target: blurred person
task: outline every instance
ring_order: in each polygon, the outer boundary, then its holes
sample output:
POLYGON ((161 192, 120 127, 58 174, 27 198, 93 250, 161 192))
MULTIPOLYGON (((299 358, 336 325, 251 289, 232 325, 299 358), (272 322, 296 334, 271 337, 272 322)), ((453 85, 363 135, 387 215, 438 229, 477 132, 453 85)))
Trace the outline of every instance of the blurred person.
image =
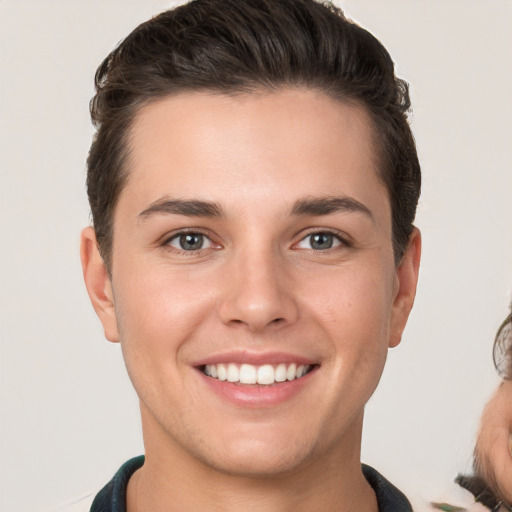
POLYGON ((510 313, 501 325, 495 338, 493 349, 493 357, 495 366, 498 373, 503 379, 484 409, 481 419, 474 455, 474 475, 460 475, 455 479, 460 489, 454 491, 454 496, 449 499, 450 503, 433 503, 434 508, 448 511, 465 510, 478 512, 482 511, 503 512, 512 511, 512 313, 510 313))

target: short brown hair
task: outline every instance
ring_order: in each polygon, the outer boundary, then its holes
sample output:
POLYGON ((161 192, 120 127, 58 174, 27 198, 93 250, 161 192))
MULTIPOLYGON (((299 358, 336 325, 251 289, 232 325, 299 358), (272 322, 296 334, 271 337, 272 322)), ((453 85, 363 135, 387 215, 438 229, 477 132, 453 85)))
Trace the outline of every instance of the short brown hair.
POLYGON ((369 32, 347 19, 338 7, 313 0, 197 0, 165 12, 140 25, 103 61, 96 73, 96 94, 91 101, 91 117, 97 130, 88 157, 88 195, 99 247, 106 266, 110 271, 114 208, 126 181, 127 139, 133 119, 141 107, 158 98, 181 91, 208 90, 227 94, 265 89, 270 91, 287 86, 299 86, 318 89, 339 100, 355 101, 365 106, 373 121, 379 156, 379 174, 389 193, 392 211, 393 243, 396 262, 401 259, 411 233, 420 191, 421 174, 414 139, 406 117, 410 104, 407 83, 395 76, 393 62, 383 45, 369 32))

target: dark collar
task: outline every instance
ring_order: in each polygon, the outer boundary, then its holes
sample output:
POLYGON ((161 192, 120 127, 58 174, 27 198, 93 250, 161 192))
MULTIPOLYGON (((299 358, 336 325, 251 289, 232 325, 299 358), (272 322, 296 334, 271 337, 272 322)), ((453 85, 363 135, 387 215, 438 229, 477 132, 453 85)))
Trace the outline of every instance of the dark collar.
MULTIPOLYGON (((126 512, 126 494, 128 482, 130 478, 144 463, 144 456, 140 456, 129 460, 123 464, 110 482, 97 494, 91 507, 90 512, 126 512)), ((363 474, 375 492, 379 508, 379 512, 412 512, 411 506, 404 494, 389 482, 375 470, 369 466, 363 464, 362 467, 363 474)))
POLYGON ((370 466, 363 464, 362 469, 364 476, 375 492, 377 500, 379 512, 412 512, 412 506, 404 494, 397 488, 387 480, 383 476, 370 466))

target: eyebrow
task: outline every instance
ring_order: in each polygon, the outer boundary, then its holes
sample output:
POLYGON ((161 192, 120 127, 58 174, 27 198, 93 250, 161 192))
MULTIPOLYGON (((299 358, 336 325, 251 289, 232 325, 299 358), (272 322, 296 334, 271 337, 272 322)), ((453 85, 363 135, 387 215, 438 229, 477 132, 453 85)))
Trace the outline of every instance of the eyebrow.
MULTIPOLYGON (((219 218, 224 216, 222 208, 218 203, 199 200, 188 200, 164 198, 154 202, 147 208, 137 215, 137 219, 142 220, 157 214, 178 215, 193 217, 214 218, 219 218)), ((347 197, 320 197, 316 198, 307 198, 296 201, 291 210, 291 215, 302 216, 321 216, 341 212, 350 212, 361 213, 374 220, 373 215, 369 209, 362 203, 353 198, 347 197)))
POLYGON ((223 217, 222 208, 217 203, 198 200, 186 200, 163 198, 154 202, 147 208, 137 215, 137 219, 142 220, 157 214, 166 214, 208 218, 223 217))
POLYGON ((349 197, 321 197, 319 198, 308 198, 296 201, 292 209, 292 214, 300 216, 304 215, 317 216, 327 215, 340 212, 357 213, 361 213, 367 216, 372 220, 374 220, 373 214, 364 204, 353 198, 349 197))

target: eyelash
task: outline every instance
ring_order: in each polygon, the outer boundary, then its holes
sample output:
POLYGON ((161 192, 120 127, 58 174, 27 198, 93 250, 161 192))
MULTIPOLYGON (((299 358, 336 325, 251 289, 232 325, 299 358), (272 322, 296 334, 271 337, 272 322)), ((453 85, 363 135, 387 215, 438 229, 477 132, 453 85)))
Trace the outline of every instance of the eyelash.
MULTIPOLYGON (((183 230, 170 236, 165 239, 162 245, 170 248, 183 254, 192 255, 197 254, 202 250, 214 248, 219 248, 220 244, 215 244, 210 235, 199 230, 189 229, 191 230, 183 230), (190 249, 185 249, 182 247, 176 247, 172 245, 172 241, 179 241, 179 239, 188 235, 193 235, 202 237, 202 246, 196 250, 190 249), (209 243, 209 247, 204 247, 205 239, 209 243)), ((302 249, 320 253, 335 250, 341 248, 348 248, 352 247, 352 243, 348 240, 346 236, 341 236, 338 232, 327 229, 317 229, 306 234, 296 243, 291 248, 302 249), (310 247, 300 248, 299 244, 316 235, 323 235, 328 237, 332 237, 332 245, 324 249, 314 249, 311 245, 310 240, 310 247)))
POLYGON ((206 249, 215 248, 220 246, 214 242, 209 234, 206 233, 199 230, 192 229, 188 230, 183 230, 176 233, 168 237, 166 237, 161 246, 171 247, 175 251, 177 251, 182 254, 192 255, 197 254, 201 251, 206 249), (209 247, 201 247, 195 250, 188 250, 181 247, 175 247, 170 244, 174 241, 178 241, 178 244, 180 238, 188 235, 194 235, 202 237, 203 241, 208 241, 210 245, 209 247))
POLYGON ((316 252, 326 252, 338 249, 345 248, 351 248, 353 245, 351 241, 345 236, 342 236, 339 232, 327 229, 318 229, 308 233, 299 240, 294 246, 295 247, 309 238, 315 235, 326 235, 333 238, 335 242, 339 242, 337 244, 332 246, 325 249, 320 249, 306 248, 304 249, 316 252))

